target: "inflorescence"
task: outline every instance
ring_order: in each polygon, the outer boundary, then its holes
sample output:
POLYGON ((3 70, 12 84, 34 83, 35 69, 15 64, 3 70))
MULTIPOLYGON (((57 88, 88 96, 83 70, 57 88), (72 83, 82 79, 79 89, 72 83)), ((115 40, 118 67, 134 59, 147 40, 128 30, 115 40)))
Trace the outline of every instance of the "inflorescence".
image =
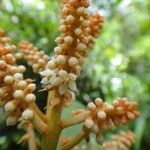
POLYGON ((117 135, 113 135, 110 140, 103 143, 102 146, 102 150, 111 150, 109 149, 114 150, 130 150, 130 149, 133 144, 135 140, 135 136, 133 132, 129 131, 123 131, 117 135))
POLYGON ((57 44, 57 47, 55 47, 54 52, 55 54, 53 58, 49 61, 48 62, 46 68, 41 74, 43 78, 41 82, 45 87, 46 90, 54 90, 58 91, 58 95, 61 95, 63 100, 63 104, 67 104, 71 101, 73 100, 74 96, 73 97, 73 92, 77 91, 76 82, 77 77, 80 73, 82 64, 84 59, 87 54, 88 47, 89 48, 91 48, 95 38, 99 35, 99 28, 101 28, 103 22, 103 18, 102 16, 98 14, 94 15, 89 15, 86 8, 90 5, 88 0, 78 1, 70 0, 72 1, 64 0, 61 12, 62 18, 60 22, 60 26, 59 29, 61 33, 61 35, 55 40, 57 44))
POLYGON ((19 43, 20 51, 20 52, 16 54, 16 58, 18 55, 18 58, 22 57, 26 60, 27 60, 28 65, 32 66, 34 72, 37 73, 38 73, 44 70, 45 69, 45 65, 46 65, 49 59, 49 56, 44 53, 45 52, 41 50, 40 52, 37 47, 36 47, 31 43, 28 41, 22 41, 19 43))
POLYGON ((25 113, 28 109, 27 108, 29 107, 30 103, 35 102, 36 98, 33 92, 36 88, 36 86, 32 81, 31 79, 25 79, 23 78, 23 74, 26 70, 27 69, 23 66, 22 65, 18 66, 16 64, 16 59, 13 53, 12 55, 12 52, 17 48, 13 45, 12 45, 8 43, 12 40, 8 37, 3 37, 4 33, 2 34, 1 32, 0 43, 0 85, 1 83, 0 90, 0 106, 4 106, 5 110, 7 113, 8 114, 7 119, 6 121, 7 125, 12 125, 16 124, 21 116, 23 115, 24 118, 25 113))

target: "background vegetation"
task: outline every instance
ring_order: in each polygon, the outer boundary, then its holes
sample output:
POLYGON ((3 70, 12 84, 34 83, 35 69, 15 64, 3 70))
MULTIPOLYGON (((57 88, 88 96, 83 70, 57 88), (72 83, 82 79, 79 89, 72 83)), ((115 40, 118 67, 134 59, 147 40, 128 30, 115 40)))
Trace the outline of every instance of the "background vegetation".
MULTIPOLYGON (((150 106, 150 36, 149 38, 150 32, 149 28, 150 26, 150 0, 92 0, 92 5, 89 9, 90 12, 100 11, 105 18, 104 26, 100 36, 96 43, 95 47, 90 52, 83 69, 81 77, 78 80, 78 85, 79 91, 77 95, 78 102, 72 107, 78 107, 83 104, 83 105, 97 97, 101 97, 106 101, 111 101, 115 98, 125 96, 132 100, 137 100, 139 104, 139 109, 143 115, 137 120, 122 128, 127 129, 132 129, 136 134, 136 142, 134 148, 136 150, 150 150, 150 112, 149 114, 150 106)), ((13 39, 13 43, 16 44, 22 39, 26 39, 34 43, 39 49, 44 50, 47 54, 52 55, 52 51, 55 45, 54 39, 59 35, 58 27, 59 23, 59 16, 60 0, 0 0, 0 27, 6 30, 13 39)), ((0 117, 0 150, 15 150, 26 149, 26 146, 20 147, 20 145, 16 145, 16 142, 25 131, 20 131, 16 128, 6 127, 4 123, 5 117, 3 114, 3 110, 1 108, 0 117)), ((46 100, 46 93, 40 93, 37 101, 42 109, 46 100)), ((35 78, 39 81, 40 77, 34 74, 28 65, 30 71, 25 74, 25 76, 35 78)), ((72 130, 74 131, 78 130, 78 126, 72 130)), ((109 137, 110 132, 104 136, 109 137)), ((71 129, 68 134, 73 134, 71 129)), ((23 61, 19 62, 20 63, 27 64, 23 61)), ((69 110, 66 109, 65 116, 69 110)), ((40 86, 38 83, 38 87, 40 90, 40 86)), ((115 130, 112 132, 116 132, 116 128, 115 130)))

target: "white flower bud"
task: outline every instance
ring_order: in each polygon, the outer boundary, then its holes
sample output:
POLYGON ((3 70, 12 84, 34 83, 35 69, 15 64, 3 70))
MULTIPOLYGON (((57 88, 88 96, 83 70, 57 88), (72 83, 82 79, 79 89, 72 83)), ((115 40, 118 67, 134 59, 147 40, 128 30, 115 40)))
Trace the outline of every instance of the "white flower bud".
POLYGON ((36 85, 34 83, 30 83, 29 85, 28 83, 27 89, 32 90, 30 91, 34 91, 36 89, 36 85))
POLYGON ((27 82, 23 80, 19 81, 17 84, 18 88, 23 89, 25 89, 27 85, 27 82))
POLYGON ((95 99, 95 103, 97 106, 101 106, 103 104, 103 100, 101 98, 97 98, 95 99))
POLYGON ((23 57, 22 54, 23 53, 16 53, 15 56, 17 60, 21 59, 23 57))
POLYGON ((82 25, 84 26, 82 27, 87 27, 89 25, 89 21, 87 20, 83 20, 82 25))
POLYGON ((93 110, 96 109, 96 105, 92 102, 90 102, 87 106, 87 107, 89 110, 93 110))
POLYGON ((44 55, 43 58, 46 62, 47 61, 49 60, 49 56, 48 55, 44 55))
POLYGON ((19 66, 18 67, 18 72, 23 73, 27 70, 26 69, 25 66, 21 65, 19 66))
POLYGON ((84 124, 87 129, 89 129, 93 128, 94 124, 93 120, 89 119, 86 119, 84 124))
POLYGON ((77 48, 77 50, 82 51, 83 51, 88 47, 86 45, 82 43, 78 43, 77 48))
POLYGON ((68 7, 64 7, 62 11, 64 14, 70 13, 69 12, 69 8, 68 7))
POLYGON ((59 28, 59 30, 63 33, 65 33, 67 30, 66 25, 61 25, 59 28))
POLYGON ((69 65, 72 67, 77 65, 78 63, 78 59, 75 57, 71 57, 68 61, 69 65))
POLYGON ((73 42, 73 38, 72 37, 68 35, 69 36, 65 36, 64 39, 65 42, 71 44, 73 42))
POLYGON ((63 38, 61 37, 57 37, 55 40, 56 43, 61 44, 63 42, 63 38))
POLYGON ((56 67, 56 63, 52 60, 51 60, 47 63, 47 67, 50 69, 54 69, 56 67))
POLYGON ((12 126, 16 124, 18 120, 17 117, 13 116, 9 116, 6 120, 6 125, 8 126, 12 126))
POLYGON ((22 114, 22 118, 25 120, 29 120, 33 118, 34 114, 32 110, 26 109, 22 114))
POLYGON ((31 102, 35 102, 36 98, 36 96, 35 95, 31 93, 32 94, 27 94, 25 98, 26 101, 30 103, 31 102))
POLYGON ((83 8, 85 7, 79 7, 77 10, 78 15, 79 15, 83 14, 85 9, 83 8))
POLYGON ((83 44, 87 44, 89 40, 87 37, 83 37, 85 38, 81 39, 81 41, 83 44))
POLYGON ((38 63, 40 66, 44 66, 45 65, 45 61, 43 59, 39 59, 38 62, 38 63))
POLYGON ((66 61, 66 59, 64 55, 58 55, 56 58, 56 63, 61 64, 61 65, 65 63, 66 61))
POLYGON ((15 98, 19 98, 17 99, 23 98, 24 94, 22 90, 16 90, 13 95, 14 97, 15 98))
POLYGON ((42 78, 41 82, 44 86, 45 85, 49 83, 49 81, 47 77, 43 77, 45 78, 42 78))
POLYGON ((113 111, 114 110, 114 106, 110 104, 106 105, 106 111, 109 112, 113 111))
POLYGON ((82 32, 82 30, 80 28, 76 28, 74 31, 77 36, 81 34, 82 32))
POLYGON ((99 119, 104 120, 106 119, 106 113, 103 111, 99 111, 97 115, 99 119))
POLYGON ((54 52, 57 54, 61 54, 62 52, 62 48, 58 46, 54 48, 54 52))
POLYGON ((5 84, 11 84, 15 81, 14 80, 13 76, 9 75, 7 76, 5 76, 4 81, 5 84))
POLYGON ((70 15, 66 17, 66 22, 69 24, 73 23, 75 19, 75 17, 71 15, 70 15))
POLYGON ((15 73, 14 75, 14 79, 17 80, 22 80, 23 78, 23 74, 21 73, 15 73))
POLYGON ((7 63, 5 61, 1 60, 0 61, 0 69, 4 69, 7 65, 7 63))
POLYGON ((119 107, 119 101, 118 100, 114 100, 113 102, 113 106, 117 107, 118 105, 119 107))
POLYGON ((6 112, 13 112, 15 110, 16 106, 11 100, 9 103, 8 101, 4 107, 6 112))

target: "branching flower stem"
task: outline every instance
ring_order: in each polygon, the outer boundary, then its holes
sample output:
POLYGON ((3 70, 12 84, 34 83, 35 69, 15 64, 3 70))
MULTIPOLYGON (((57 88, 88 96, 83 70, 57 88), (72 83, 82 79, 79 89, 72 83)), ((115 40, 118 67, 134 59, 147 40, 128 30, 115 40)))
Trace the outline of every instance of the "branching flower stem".
POLYGON ((34 129, 32 124, 30 122, 27 126, 27 133, 29 134, 29 138, 28 142, 29 150, 37 150, 36 139, 34 132, 34 129))
POLYGON ((60 134, 62 130, 60 122, 61 118, 62 107, 61 105, 51 106, 50 104, 51 100, 53 100, 56 96, 57 95, 55 90, 51 91, 50 90, 48 98, 47 107, 46 115, 48 118, 48 124, 47 122, 48 128, 46 132, 43 136, 42 143, 42 149, 45 150, 55 150, 57 146, 59 139, 60 134))
POLYGON ((84 122, 85 118, 91 113, 88 111, 86 111, 80 114, 76 115, 75 116, 68 119, 65 119, 61 121, 61 125, 63 129, 77 124, 84 122))

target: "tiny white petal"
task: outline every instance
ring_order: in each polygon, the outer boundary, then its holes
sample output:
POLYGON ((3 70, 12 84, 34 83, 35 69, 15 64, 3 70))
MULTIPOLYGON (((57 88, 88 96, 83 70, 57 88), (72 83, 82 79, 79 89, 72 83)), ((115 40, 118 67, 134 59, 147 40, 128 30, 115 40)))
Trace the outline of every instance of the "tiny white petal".
POLYGON ((60 84, 59 89, 60 96, 61 95, 63 95, 67 90, 67 88, 65 84, 60 84))
POLYGON ((43 76, 48 76, 53 74, 53 71, 49 69, 47 69, 42 72, 39 73, 43 76))
POLYGON ((45 85, 48 84, 49 81, 48 81, 47 77, 44 77, 41 81, 41 83, 45 85))
POLYGON ((77 87, 75 82, 73 81, 69 81, 68 86, 68 88, 72 90, 73 91, 77 91, 77 87))
POLYGON ((78 76, 72 73, 69 73, 68 76, 70 79, 71 80, 75 81, 77 77, 78 76))
POLYGON ((55 86, 59 85, 62 81, 63 80, 59 77, 55 78, 51 81, 51 83, 50 84, 54 86, 55 86))

